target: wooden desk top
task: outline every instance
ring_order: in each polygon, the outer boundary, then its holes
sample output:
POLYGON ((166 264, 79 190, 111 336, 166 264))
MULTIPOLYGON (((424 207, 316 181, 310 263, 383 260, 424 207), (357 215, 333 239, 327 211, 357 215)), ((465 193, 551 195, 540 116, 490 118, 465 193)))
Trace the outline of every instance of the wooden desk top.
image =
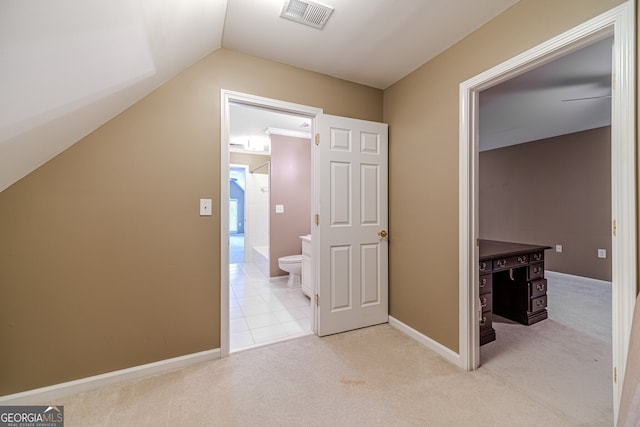
POLYGON ((525 244, 511 242, 507 242, 488 240, 479 239, 479 258, 480 260, 498 257, 504 257, 539 251, 543 251, 551 248, 550 246, 546 246, 525 244))

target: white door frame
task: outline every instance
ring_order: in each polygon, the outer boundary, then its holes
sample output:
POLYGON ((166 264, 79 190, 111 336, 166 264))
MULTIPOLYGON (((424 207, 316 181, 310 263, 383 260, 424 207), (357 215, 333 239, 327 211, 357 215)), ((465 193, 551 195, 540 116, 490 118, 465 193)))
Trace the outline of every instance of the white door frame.
MULTIPOLYGON (((229 334, 230 323, 229 318, 230 292, 229 285, 229 201, 229 165, 230 103, 238 103, 288 113, 306 116, 312 119, 312 129, 316 132, 318 128, 318 116, 323 113, 323 109, 238 92, 222 89, 220 102, 221 118, 220 160, 221 164, 220 211, 220 239, 221 243, 220 250, 221 259, 220 278, 220 349, 221 357, 227 357, 230 351, 229 334)), ((316 199, 316 191, 315 174, 312 170, 312 204, 316 199)), ((315 332, 316 307, 314 304, 311 329, 315 332)), ((314 248, 312 264, 317 265, 316 259, 318 251, 314 248)), ((312 161, 312 169, 314 169, 315 161, 315 157, 312 161)), ((314 204, 312 212, 316 212, 314 204)), ((312 226, 312 237, 314 229, 312 226)), ((314 288, 313 293, 317 293, 314 288)))
POLYGON ((476 315, 479 309, 478 278, 478 131, 479 92, 602 38, 614 35, 613 72, 616 80, 612 95, 611 153, 612 157, 612 220, 618 229, 612 233, 612 304, 613 368, 618 381, 614 381, 614 419, 616 419, 622 387, 636 292, 636 189, 635 179, 636 164, 635 141, 635 3, 629 1, 505 62, 462 83, 460 89, 459 220, 459 310, 460 364, 469 371, 479 366, 479 324, 476 315))

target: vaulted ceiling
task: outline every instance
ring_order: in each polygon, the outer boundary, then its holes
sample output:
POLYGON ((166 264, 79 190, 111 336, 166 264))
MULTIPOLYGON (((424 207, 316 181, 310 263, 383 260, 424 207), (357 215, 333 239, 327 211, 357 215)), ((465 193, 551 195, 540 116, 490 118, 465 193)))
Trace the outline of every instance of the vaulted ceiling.
POLYGON ((560 135, 611 125, 611 97, 612 59, 613 37, 608 37, 513 78, 480 93, 480 147, 481 151, 548 138, 560 135))
POLYGON ((374 87, 384 89, 457 42, 514 4, 519 0, 322 0, 335 9, 323 30, 312 28, 279 17, 284 0, 3 0, 0 4, 0 191, 7 187, 79 140, 203 57, 222 47, 311 70, 374 87))
POLYGON ((3 0, 0 6, 0 191, 70 146, 180 72, 215 50, 224 47, 379 88, 387 87, 514 4, 518 0, 428 0, 323 0, 335 9, 323 30, 317 30, 279 17, 284 0, 3 0))

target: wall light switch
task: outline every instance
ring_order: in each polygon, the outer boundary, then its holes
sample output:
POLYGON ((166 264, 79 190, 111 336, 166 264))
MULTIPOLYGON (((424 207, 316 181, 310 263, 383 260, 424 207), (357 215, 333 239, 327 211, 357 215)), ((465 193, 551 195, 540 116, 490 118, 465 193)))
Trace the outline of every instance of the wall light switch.
POLYGON ((563 249, 562 245, 556 245, 556 252, 560 253, 564 250, 563 249))
POLYGON ((212 199, 200 199, 200 216, 211 216, 212 214, 212 199))
POLYGON ((606 249, 598 249, 597 253, 599 258, 606 258, 606 249))
POLYGON ((284 213, 284 205, 279 204, 281 205, 276 205, 275 208, 276 213, 284 213))

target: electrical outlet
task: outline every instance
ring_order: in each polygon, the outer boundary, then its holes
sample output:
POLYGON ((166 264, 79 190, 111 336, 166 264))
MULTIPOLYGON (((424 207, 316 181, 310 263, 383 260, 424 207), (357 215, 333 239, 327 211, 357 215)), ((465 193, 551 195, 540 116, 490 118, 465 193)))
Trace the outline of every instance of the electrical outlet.
POLYGON ((284 213, 284 205, 278 204, 275 207, 275 212, 278 213, 284 213))
POLYGON ((559 253, 563 252, 563 248, 562 245, 557 244, 555 249, 557 253, 559 253))
POLYGON ((599 258, 605 258, 607 257, 606 253, 606 249, 598 249, 597 253, 599 258))

